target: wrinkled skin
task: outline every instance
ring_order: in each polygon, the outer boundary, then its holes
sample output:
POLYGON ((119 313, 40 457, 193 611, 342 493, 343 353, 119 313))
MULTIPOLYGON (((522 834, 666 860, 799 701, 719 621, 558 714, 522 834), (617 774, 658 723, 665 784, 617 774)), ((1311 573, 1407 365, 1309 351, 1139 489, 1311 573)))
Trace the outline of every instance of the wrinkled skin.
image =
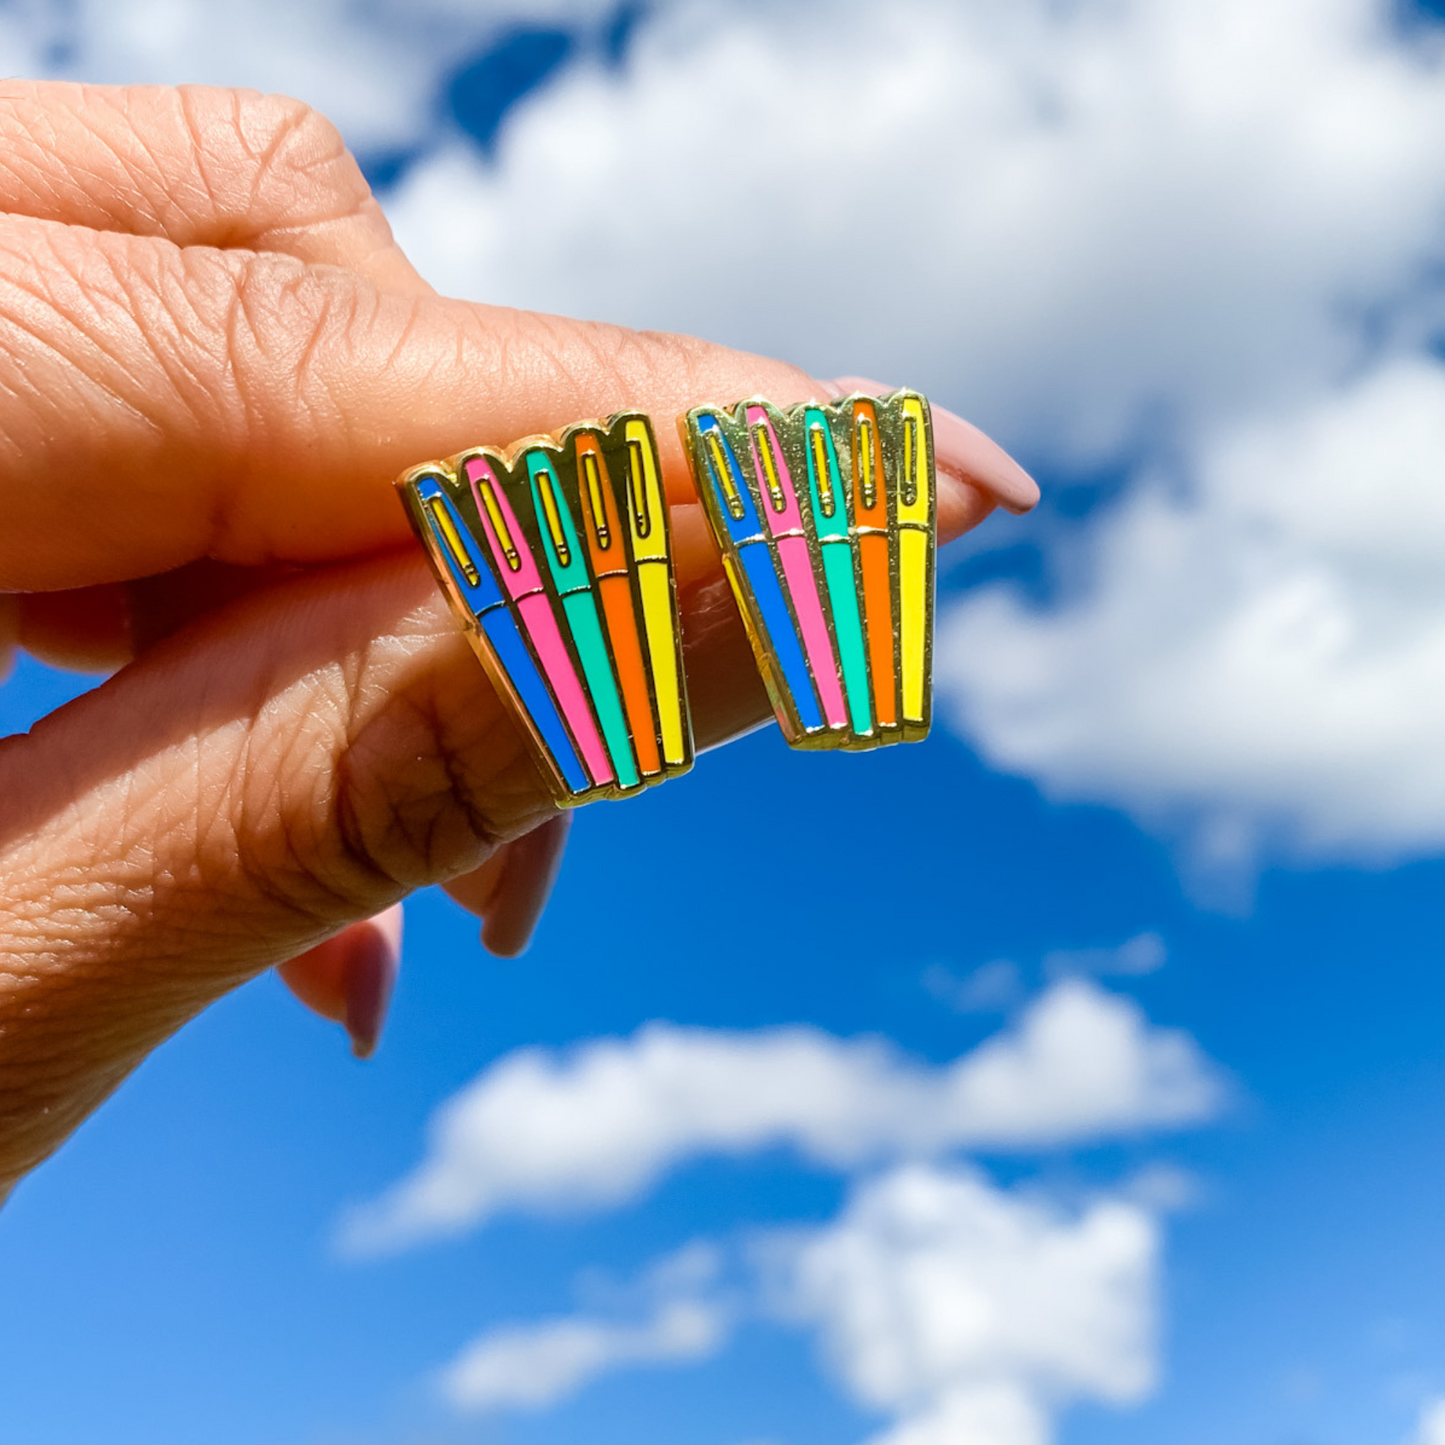
MULTIPOLYGON (((294 101, 240 92, 5 83, 0 104, 0 595, 0 652, 17 644, 50 661, 118 671, 102 686, 0 748, 0 1192, 51 1152, 151 1049, 222 993, 276 964, 301 999, 333 1017, 345 1017, 351 932, 419 886, 441 881, 484 918, 486 940, 501 953, 522 947, 544 902, 565 833, 518 735, 452 621, 409 534, 390 479, 405 466, 477 443, 501 443, 630 406, 667 420, 690 405, 762 392, 782 404, 822 393, 795 367, 700 342, 445 299, 433 294, 399 250, 356 165, 329 123, 294 101)), ((670 425, 657 428, 674 521, 687 662, 699 746, 713 745, 760 720, 768 710, 670 425)), ((940 530, 946 538, 977 524, 996 503, 987 483, 940 455, 940 530)))

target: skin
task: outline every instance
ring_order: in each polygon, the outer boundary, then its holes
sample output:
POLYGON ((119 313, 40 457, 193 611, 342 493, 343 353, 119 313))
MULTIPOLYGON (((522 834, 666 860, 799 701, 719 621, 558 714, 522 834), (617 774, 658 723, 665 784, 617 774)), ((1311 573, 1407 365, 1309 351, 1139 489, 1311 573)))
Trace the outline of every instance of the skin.
MULTIPOLYGON (((151 1049, 221 994, 276 964, 304 1002, 347 1022, 380 946, 366 923, 415 888, 440 881, 484 919, 483 941, 503 954, 523 947, 550 888, 566 832, 513 725, 456 628, 410 536, 390 481, 403 467, 478 443, 498 444, 632 405, 665 419, 695 404, 762 392, 782 404, 825 393, 796 367, 701 342, 439 298, 399 251, 357 167, 328 122, 295 101, 232 91, 5 83, 0 94, 0 658, 17 645, 51 661, 116 670, 105 684, 0 747, 0 1192, 46 1157, 151 1049)), ((699 747, 718 744, 770 712, 670 426, 657 428, 674 523, 688 675, 699 747)), ((987 470, 940 456, 940 530, 945 539, 978 524, 1002 495, 987 470)))

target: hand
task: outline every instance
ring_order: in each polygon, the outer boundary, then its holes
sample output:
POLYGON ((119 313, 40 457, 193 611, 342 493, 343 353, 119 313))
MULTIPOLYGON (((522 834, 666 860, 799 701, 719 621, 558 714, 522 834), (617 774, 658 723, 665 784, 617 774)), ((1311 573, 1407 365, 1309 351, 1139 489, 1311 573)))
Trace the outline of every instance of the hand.
MULTIPOLYGON (((545 899, 565 833, 521 740, 450 617, 409 534, 390 481, 402 467, 481 442, 501 443, 630 406, 666 419, 695 403, 761 392, 784 404, 821 391, 797 368, 700 342, 438 298, 411 268, 333 127, 295 101, 208 89, 114 89, 11 83, 0 91, 0 595, 0 653, 13 641, 48 659, 121 669, 104 684, 0 748, 0 1190, 52 1151, 150 1049, 220 994, 276 963, 301 998, 350 1023, 362 1049, 374 1041, 394 960, 395 914, 364 924, 416 887, 439 881, 486 919, 485 941, 503 953, 522 946, 545 899)), ((673 519, 690 691, 700 749, 755 723, 769 711, 670 426, 657 428, 673 519)), ((941 535, 973 527, 997 503, 1032 505, 1032 483, 987 440, 944 415, 938 425, 941 535)))

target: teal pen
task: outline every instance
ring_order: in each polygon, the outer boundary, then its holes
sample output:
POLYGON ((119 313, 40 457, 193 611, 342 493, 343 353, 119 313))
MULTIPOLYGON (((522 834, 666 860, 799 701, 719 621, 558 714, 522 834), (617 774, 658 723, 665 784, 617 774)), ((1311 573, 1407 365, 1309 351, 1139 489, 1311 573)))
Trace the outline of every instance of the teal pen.
POLYGON ((833 437, 825 415, 820 410, 807 409, 804 417, 810 494, 815 531, 820 547, 853 733, 872 733, 872 706, 864 637, 855 577, 854 551, 849 532, 848 508, 833 437))
POLYGON ((548 453, 534 448, 526 457, 535 511, 550 572, 560 598, 587 685, 620 786, 627 789, 641 785, 621 700, 603 633, 587 560, 548 453))

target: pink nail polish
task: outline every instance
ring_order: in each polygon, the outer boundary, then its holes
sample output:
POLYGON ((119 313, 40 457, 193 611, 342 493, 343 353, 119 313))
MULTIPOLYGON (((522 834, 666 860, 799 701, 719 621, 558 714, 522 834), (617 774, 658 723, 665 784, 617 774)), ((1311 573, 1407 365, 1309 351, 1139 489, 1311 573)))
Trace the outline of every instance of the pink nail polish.
MULTIPOLYGON (((931 405, 936 463, 939 470, 976 485, 1009 511, 1022 514, 1037 504, 1040 494, 1037 483, 1012 457, 975 426, 935 403, 931 405)), ((897 389, 867 378, 843 376, 824 383, 836 396, 857 392, 867 395, 883 395, 897 389)))
POLYGON ((0 593, 0 681, 4 680, 10 672, 14 654, 19 621, 19 609, 18 600, 14 595, 0 593))
POLYGON ((488 951, 502 957, 514 957, 524 951, 531 939, 555 884, 572 820, 571 812, 562 812, 508 845, 508 855, 499 887, 497 904, 484 919, 481 941, 488 951))
POLYGON ((402 929, 402 906, 397 904, 372 919, 347 929, 348 955, 344 966, 345 984, 345 1026, 350 1037, 353 1053, 359 1058, 369 1058, 377 1045, 399 970, 402 929))

